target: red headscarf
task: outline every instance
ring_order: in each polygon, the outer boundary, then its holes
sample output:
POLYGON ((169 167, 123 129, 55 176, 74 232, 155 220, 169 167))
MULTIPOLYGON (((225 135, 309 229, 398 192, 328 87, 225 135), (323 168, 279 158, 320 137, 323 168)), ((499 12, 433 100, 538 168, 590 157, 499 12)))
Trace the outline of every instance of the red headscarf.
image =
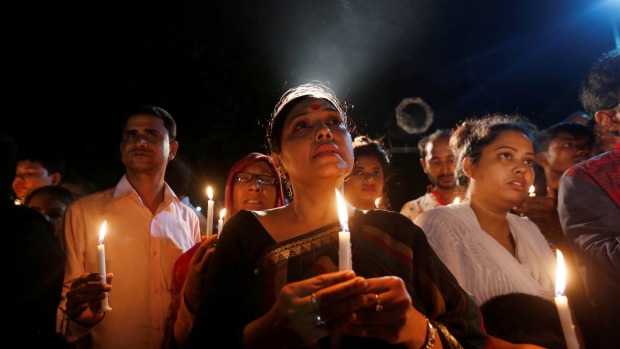
POLYGON ((272 170, 274 175, 277 179, 276 188, 277 191, 276 196, 276 201, 274 207, 278 207, 284 205, 285 201, 282 186, 282 182, 279 173, 273 160, 271 157, 261 153, 256 152, 252 152, 239 159, 232 167, 228 174, 225 189, 225 207, 227 212, 227 216, 230 217, 233 209, 233 178, 235 174, 243 170, 248 166, 258 161, 262 161, 268 164, 272 170))

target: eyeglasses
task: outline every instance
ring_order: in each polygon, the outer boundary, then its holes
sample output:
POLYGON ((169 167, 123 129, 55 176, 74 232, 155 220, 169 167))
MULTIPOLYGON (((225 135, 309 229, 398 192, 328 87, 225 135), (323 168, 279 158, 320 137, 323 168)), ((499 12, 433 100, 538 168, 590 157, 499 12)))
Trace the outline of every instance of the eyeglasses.
POLYGON ((242 172, 238 172, 233 177, 236 182, 241 183, 247 183, 251 181, 255 180, 258 185, 267 186, 273 186, 277 183, 277 178, 272 176, 264 175, 260 175, 249 173, 242 172))

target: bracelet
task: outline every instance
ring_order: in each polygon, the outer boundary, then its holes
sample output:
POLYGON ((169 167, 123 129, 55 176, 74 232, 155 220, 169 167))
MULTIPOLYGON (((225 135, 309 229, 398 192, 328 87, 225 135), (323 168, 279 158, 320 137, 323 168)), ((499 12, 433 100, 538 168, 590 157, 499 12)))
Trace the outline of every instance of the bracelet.
POLYGON ((437 330, 432 324, 429 319, 425 317, 427 325, 427 330, 425 343, 422 345, 421 349, 431 349, 436 341, 437 330))

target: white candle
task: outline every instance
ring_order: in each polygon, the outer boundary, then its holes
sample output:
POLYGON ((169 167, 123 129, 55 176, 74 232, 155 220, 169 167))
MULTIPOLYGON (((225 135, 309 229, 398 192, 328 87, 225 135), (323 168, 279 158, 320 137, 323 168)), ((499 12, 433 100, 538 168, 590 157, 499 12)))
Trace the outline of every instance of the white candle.
POLYGON ((352 270, 352 260, 351 247, 350 234, 348 226, 348 215, 346 207, 345 202, 338 190, 336 190, 337 204, 338 208, 338 212, 341 228, 342 229, 339 233, 339 270, 352 270))
MULTIPOLYGON (((224 218, 226 214, 226 210, 224 207, 220 212, 220 217, 218 221, 218 236, 219 234, 220 235, 223 229, 224 225, 224 218)), ((219 240, 219 236, 218 237, 219 240)))
MULTIPOLYGON (((106 231, 107 221, 104 221, 100 229, 98 249, 99 273, 103 276, 101 283, 104 284, 106 283, 106 275, 105 252, 105 247, 103 243, 106 231)), ((108 293, 106 293, 106 297, 102 300, 101 307, 101 312, 106 312, 112 310, 108 303, 108 293)))
POLYGON ((206 236, 207 238, 211 236, 212 235, 213 223, 213 208, 214 204, 213 197, 213 192, 211 187, 209 186, 207 189, 208 202, 207 213, 207 217, 206 236))
POLYGON ((572 320, 571 313, 567 298, 564 294, 566 279, 566 270, 563 256, 560 250, 556 250, 557 256, 557 264, 555 288, 555 302, 559 315, 565 339, 567 345, 567 349, 576 349, 580 348, 575 331, 575 327, 572 320))
POLYGON ((531 185, 529 189, 529 197, 535 197, 536 195, 535 190, 535 186, 533 185, 531 185))

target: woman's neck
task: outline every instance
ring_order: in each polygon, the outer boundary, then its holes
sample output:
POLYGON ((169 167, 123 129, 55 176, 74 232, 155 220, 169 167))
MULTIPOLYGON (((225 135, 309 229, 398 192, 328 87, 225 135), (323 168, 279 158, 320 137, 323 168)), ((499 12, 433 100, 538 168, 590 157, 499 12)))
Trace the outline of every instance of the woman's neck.
POLYGON ((488 204, 484 204, 480 201, 474 198, 470 203, 470 205, 475 214, 478 221, 482 229, 497 240, 505 240, 510 234, 509 225, 506 216, 508 211, 503 209, 499 209, 488 204))

